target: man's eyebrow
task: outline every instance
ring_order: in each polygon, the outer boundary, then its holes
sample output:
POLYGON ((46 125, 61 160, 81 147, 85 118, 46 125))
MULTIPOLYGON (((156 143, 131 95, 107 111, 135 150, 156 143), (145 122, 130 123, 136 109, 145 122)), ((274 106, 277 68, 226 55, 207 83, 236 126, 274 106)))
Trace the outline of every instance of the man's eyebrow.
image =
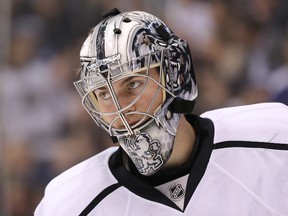
POLYGON ((108 90, 107 86, 102 86, 102 87, 95 89, 94 92, 98 90, 103 91, 104 91, 108 90))
POLYGON ((119 83, 121 84, 125 84, 129 82, 133 79, 135 78, 135 76, 132 76, 128 77, 124 79, 119 83))
MULTIPOLYGON (((126 85, 124 84, 128 83, 135 78, 140 77, 144 78, 142 76, 132 75, 134 76, 130 76, 122 80, 119 80, 120 85, 126 85)), ((108 90, 107 86, 103 86, 94 90, 94 91, 101 90, 99 91, 104 91, 108 90)), ((140 71, 142 72, 138 72, 137 74, 145 74, 146 71, 140 71)))

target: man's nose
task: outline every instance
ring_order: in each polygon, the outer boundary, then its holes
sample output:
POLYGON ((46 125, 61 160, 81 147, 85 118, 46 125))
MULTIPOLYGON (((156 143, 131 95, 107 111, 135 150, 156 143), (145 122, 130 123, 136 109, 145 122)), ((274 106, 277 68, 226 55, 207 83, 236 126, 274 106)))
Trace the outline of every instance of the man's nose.
POLYGON ((128 95, 120 95, 118 99, 120 107, 123 111, 125 113, 133 111, 136 111, 136 106, 135 97, 128 95))

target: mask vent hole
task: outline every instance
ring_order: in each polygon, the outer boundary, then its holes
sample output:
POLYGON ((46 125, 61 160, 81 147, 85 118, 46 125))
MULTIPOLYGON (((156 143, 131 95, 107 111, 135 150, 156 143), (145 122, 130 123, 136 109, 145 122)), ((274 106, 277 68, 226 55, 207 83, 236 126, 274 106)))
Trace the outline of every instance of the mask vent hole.
POLYGON ((131 19, 127 17, 123 19, 123 22, 127 23, 131 22, 131 19))
POLYGON ((112 31, 116 34, 121 34, 122 33, 121 29, 117 28, 116 28, 112 31))

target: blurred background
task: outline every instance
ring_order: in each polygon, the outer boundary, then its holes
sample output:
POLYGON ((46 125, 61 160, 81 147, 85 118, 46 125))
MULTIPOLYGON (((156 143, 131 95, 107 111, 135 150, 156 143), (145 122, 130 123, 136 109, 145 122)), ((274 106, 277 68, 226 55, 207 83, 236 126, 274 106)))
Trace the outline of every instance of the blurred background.
POLYGON ((0 5, 0 216, 31 216, 43 195, 46 184, 54 177, 68 168, 81 161, 112 145, 109 137, 97 128, 81 105, 81 101, 72 83, 76 78, 76 71, 79 65, 79 50, 90 29, 100 21, 103 13, 117 6, 121 11, 136 10, 143 10, 154 14, 162 19, 180 36, 189 41, 200 92, 195 110, 199 114, 208 110, 223 107, 271 101, 280 101, 288 105, 288 0, 134 0, 1 0, 0 5))

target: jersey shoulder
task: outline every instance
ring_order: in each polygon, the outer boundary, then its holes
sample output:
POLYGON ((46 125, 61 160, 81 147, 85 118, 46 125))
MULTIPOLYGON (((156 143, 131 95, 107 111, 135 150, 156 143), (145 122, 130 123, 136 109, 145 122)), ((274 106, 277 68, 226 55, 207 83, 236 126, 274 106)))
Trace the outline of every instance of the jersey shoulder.
POLYGON ((260 103, 258 104, 248 105, 233 107, 224 108, 210 111, 202 114, 201 117, 210 119, 213 123, 215 128, 215 132, 214 143, 222 142, 227 141, 240 141, 263 142, 268 142, 288 144, 288 138, 287 134, 288 130, 288 106, 280 103, 260 103))
POLYGON ((45 193, 50 193, 60 188, 58 187, 66 186, 68 182, 73 182, 82 181, 83 176, 86 177, 90 177, 88 178, 96 177, 93 179, 101 179, 101 175, 103 175, 107 174, 107 171, 103 172, 104 170, 109 171, 108 166, 108 161, 111 155, 115 152, 117 148, 115 147, 111 147, 96 155, 70 168, 62 173, 56 177, 48 184, 46 188, 45 193))
POLYGON ((118 148, 116 147, 112 147, 72 167, 53 179, 46 187, 44 196, 35 211, 35 215, 55 215, 55 209, 57 209, 64 214, 58 214, 61 215, 71 215, 70 212, 80 212, 88 205, 91 200, 109 186, 116 183, 117 181, 112 174, 109 168, 108 162, 110 157, 118 148))

